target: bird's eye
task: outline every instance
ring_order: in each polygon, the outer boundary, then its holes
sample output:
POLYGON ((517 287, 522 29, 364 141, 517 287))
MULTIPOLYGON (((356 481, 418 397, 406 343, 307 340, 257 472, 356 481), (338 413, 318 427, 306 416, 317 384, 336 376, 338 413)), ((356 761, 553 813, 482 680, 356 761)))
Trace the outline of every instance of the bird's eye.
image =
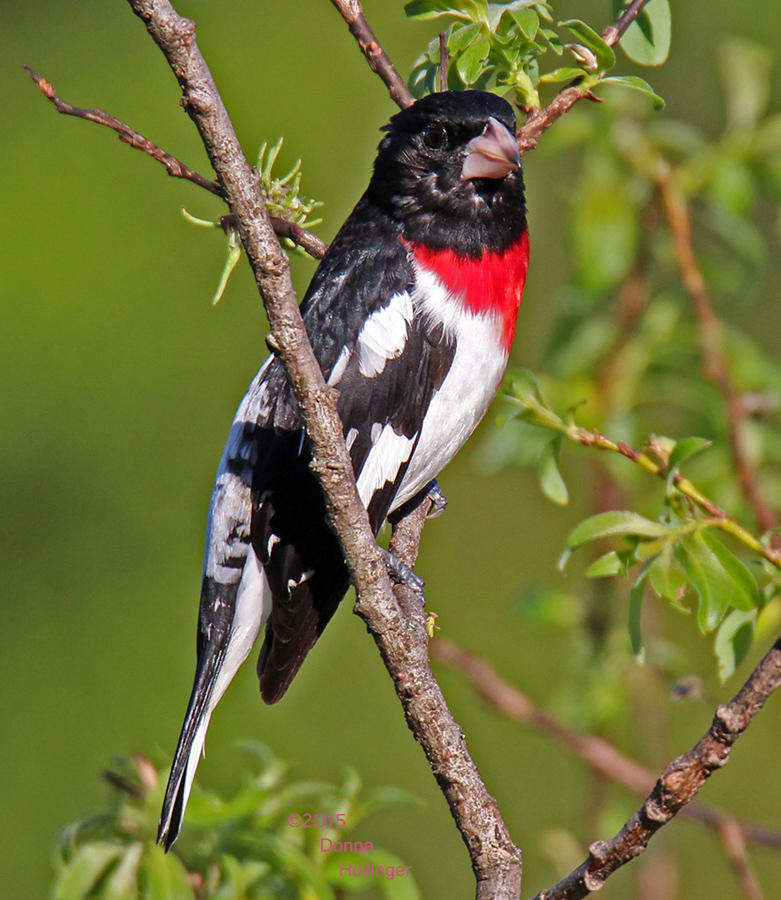
POLYGON ((449 135, 447 129, 441 125, 432 125, 427 127, 423 133, 423 139, 426 146, 432 149, 443 149, 447 148, 449 135))

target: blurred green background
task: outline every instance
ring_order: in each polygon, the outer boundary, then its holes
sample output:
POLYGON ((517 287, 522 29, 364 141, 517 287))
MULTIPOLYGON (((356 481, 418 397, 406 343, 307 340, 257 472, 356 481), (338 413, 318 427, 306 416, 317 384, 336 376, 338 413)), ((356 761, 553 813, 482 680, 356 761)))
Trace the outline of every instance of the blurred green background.
MULTIPOLYGON (((99 775, 114 755, 140 749, 162 764, 174 748, 191 681, 203 533, 211 482, 234 409, 265 354, 265 317, 244 262, 216 310, 209 305, 224 255, 222 238, 184 223, 179 207, 205 218, 222 214, 220 203, 192 186, 168 178, 158 164, 122 146, 104 129, 57 115, 20 68, 28 62, 74 105, 104 107, 205 174, 209 166, 163 58, 124 2, 3 4, 0 55, 3 88, 2 169, 4 272, 2 283, 2 542, 3 625, 0 796, 0 884, 8 898, 44 897, 50 881, 50 850, 61 826, 104 805, 108 791, 99 775)), ((245 737, 263 740, 303 778, 337 778, 345 762, 355 765, 369 785, 398 784, 424 800, 424 810, 394 809, 369 821, 359 838, 383 844, 412 865, 426 899, 470 896, 472 875, 461 842, 419 749, 410 737, 373 643, 346 602, 282 704, 269 710, 259 700, 253 665, 247 665, 215 715, 199 779, 223 789, 232 786, 244 761, 235 743, 245 737)), ((190 2, 179 7, 198 22, 198 36, 248 155, 284 134, 283 165, 303 156, 305 193, 325 201, 322 237, 331 238, 366 184, 380 127, 395 110, 337 14, 326 0, 190 2)), ((418 569, 428 581, 428 600, 448 636, 485 656, 540 703, 547 700, 571 649, 551 626, 520 621, 512 602, 524 585, 550 576, 567 530, 579 517, 577 489, 572 509, 558 510, 541 499, 532 472, 481 477, 473 456, 479 436, 442 478, 450 510, 427 528, 418 569)), ((442 672, 443 687, 525 859, 525 895, 557 877, 550 850, 566 828, 578 835, 577 854, 596 836, 587 828, 590 799, 582 765, 541 735, 520 730, 482 705, 455 674, 442 672)), ((661 70, 644 73, 668 102, 666 113, 710 129, 720 122, 716 53, 720 37, 734 32, 763 42, 781 59, 778 0, 745 6, 718 0, 674 4, 673 57, 661 70)), ((567 250, 561 235, 568 186, 576 175, 540 150, 525 160, 534 255, 513 358, 540 367, 552 298, 562 283, 567 250)), ((781 788, 777 767, 781 725, 777 698, 740 743, 728 768, 705 790, 705 799, 777 827, 781 788)), ((686 842, 680 861, 680 897, 739 896, 714 834, 681 820, 653 842, 652 855, 686 842)), ((406 22, 401 3, 366 2, 367 16, 404 74, 436 28, 406 22)), ((779 261, 762 274, 763 300, 738 316, 771 353, 781 349, 781 320, 776 309, 779 261)), ((735 679, 698 705, 669 708, 673 753, 685 749, 708 727, 713 701, 732 695, 735 679)), ((608 1, 556 3, 557 15, 579 15, 599 28, 611 18, 608 1)), ((753 856, 765 885, 781 884, 781 856, 760 848, 753 856)), ((635 864, 611 879, 604 897, 635 897, 635 864)), ((712 667, 709 649, 686 630, 692 654, 705 671, 712 667)), ((294 278, 301 293, 314 268, 311 260, 294 259, 294 278)), ((634 797, 617 793, 616 807, 627 816, 638 806, 634 797)), ((626 747, 639 740, 628 723, 626 747)), ((781 99, 776 67, 773 105, 781 99)))

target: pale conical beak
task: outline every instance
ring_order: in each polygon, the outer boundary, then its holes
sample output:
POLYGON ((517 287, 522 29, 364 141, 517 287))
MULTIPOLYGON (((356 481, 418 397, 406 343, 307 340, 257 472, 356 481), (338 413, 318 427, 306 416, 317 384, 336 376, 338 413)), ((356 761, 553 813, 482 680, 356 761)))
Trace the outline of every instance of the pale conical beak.
POLYGON ((482 133, 466 145, 467 153, 462 169, 461 178, 464 180, 476 178, 502 178, 520 165, 520 156, 516 138, 508 128, 494 117, 490 117, 482 133))

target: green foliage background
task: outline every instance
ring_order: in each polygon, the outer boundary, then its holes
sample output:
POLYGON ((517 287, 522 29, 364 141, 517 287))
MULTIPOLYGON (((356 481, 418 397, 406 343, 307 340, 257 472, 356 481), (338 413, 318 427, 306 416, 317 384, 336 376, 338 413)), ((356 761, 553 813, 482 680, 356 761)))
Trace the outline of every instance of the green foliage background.
MULTIPOLYGON (((139 748, 164 764, 173 750, 191 681, 203 531, 212 477, 235 406, 265 354, 263 311, 243 263, 216 310, 209 303, 223 257, 223 243, 184 222, 178 208, 209 218, 224 211, 206 192, 168 178, 158 166, 95 126, 56 116, 20 68, 26 61, 74 104, 108 109, 204 173, 209 167, 163 58, 125 4, 83 0, 77 4, 43 2, 1 10, 0 65, 5 103, 0 143, 3 216, 1 472, 3 623, 0 796, 0 877, 5 897, 44 897, 50 880, 50 848, 64 823, 106 803, 99 773, 115 754, 139 748)), ((346 603, 282 704, 270 710, 261 705, 249 663, 216 713, 199 779, 222 789, 237 785, 244 760, 234 746, 238 738, 261 739, 302 778, 338 780, 346 762, 355 766, 369 786, 397 784, 424 799, 424 811, 396 808, 366 820, 355 838, 376 841, 412 865, 427 900, 469 894, 471 877, 466 855, 418 747, 411 740, 372 642, 346 603)), ((304 193, 325 201, 321 234, 330 239, 365 186, 379 131, 394 107, 330 4, 324 1, 193 3, 180 7, 198 22, 200 40, 248 154, 284 133, 282 167, 304 157, 304 193)), ((575 459, 568 472, 572 505, 562 511, 541 499, 532 470, 481 477, 474 462, 478 437, 441 480, 450 502, 448 514, 427 527, 419 566, 445 634, 486 657, 540 703, 554 701, 577 652, 577 639, 541 616, 522 617, 516 600, 525 586, 550 579, 567 531, 587 513, 575 459)), ((479 704, 457 676, 443 671, 442 683, 488 784, 525 854, 525 893, 541 888, 637 807, 636 799, 609 787, 605 813, 593 821, 594 786, 579 763, 539 734, 522 731, 479 704)), ((723 35, 739 34, 769 45, 776 59, 771 106, 780 106, 778 0, 752 5, 697 0, 675 4, 672 59, 649 78, 668 103, 665 113, 715 132, 721 122, 716 50, 723 35)), ((533 259, 514 352, 515 362, 540 369, 571 252, 563 231, 578 173, 578 153, 556 159, 542 148, 526 158, 533 259)), ((776 701, 741 742, 726 772, 709 785, 704 797, 749 818, 778 825, 781 783, 774 768, 781 728, 776 701)), ((610 735, 658 766, 705 731, 715 699, 727 698, 763 648, 759 648, 724 688, 708 675, 704 700, 665 707, 664 725, 628 717, 610 735)), ((653 854, 680 843, 680 896, 699 898, 738 895, 714 834, 680 821, 655 842, 653 854)), ((720 313, 754 335, 772 357, 781 349, 777 286, 781 271, 777 250, 757 272, 751 298, 722 299, 720 313)), ((400 4, 367 2, 367 15, 402 73, 407 73, 432 34, 431 24, 407 22, 400 4)), ((712 653, 687 621, 671 617, 668 633, 687 647, 690 670, 713 673, 712 653)), ((609 2, 557 2, 556 15, 607 25, 609 2)), ((761 849, 753 854, 765 885, 781 883, 781 858, 761 849)), ((636 864, 616 876, 603 891, 605 898, 635 896, 636 864)), ((296 258, 293 275, 302 292, 314 263, 296 258)), ((575 722, 580 700, 570 684, 567 705, 575 722)), ((664 697, 667 685, 644 686, 664 697)))

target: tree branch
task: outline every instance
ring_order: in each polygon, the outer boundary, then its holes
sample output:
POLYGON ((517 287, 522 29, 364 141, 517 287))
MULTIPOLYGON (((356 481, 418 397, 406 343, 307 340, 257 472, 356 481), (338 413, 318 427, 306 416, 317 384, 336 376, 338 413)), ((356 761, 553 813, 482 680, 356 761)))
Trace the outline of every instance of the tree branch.
POLYGON ((445 32, 439 32, 439 39, 440 61, 440 91, 447 91, 448 75, 449 55, 447 43, 447 37, 445 32))
POLYGON ((611 46, 615 45, 631 24, 639 15, 647 0, 634 0, 628 6, 615 24, 607 28, 602 32, 602 36, 606 43, 611 46))
POLYGON ((331 0, 341 14, 359 45, 371 69, 380 76, 388 88, 391 99, 402 109, 412 105, 414 99, 407 86, 378 40, 366 18, 360 0, 331 0))
MULTIPOLYGON (((521 724, 536 728, 552 737, 575 754, 600 775, 638 794, 648 794, 654 787, 656 776, 650 770, 623 754, 605 739, 582 733, 568 727, 555 716, 533 703, 525 694, 502 678, 487 661, 442 637, 437 637, 431 644, 431 655, 433 659, 464 676, 476 692, 493 707, 509 718, 521 724)), ((683 815, 714 828, 737 830, 742 840, 781 850, 781 832, 749 822, 743 822, 715 808, 697 802, 693 802, 682 810, 683 815)))
MULTIPOLYGON (((108 128, 116 132, 122 142, 145 153, 162 164, 170 176, 187 180, 224 200, 225 196, 219 184, 205 177, 187 166, 178 159, 151 141, 127 124, 110 114, 100 109, 88 109, 76 107, 61 98, 48 80, 25 65, 24 68, 43 93, 52 103, 59 113, 90 121, 108 128)), ((279 217, 272 217, 271 222, 278 236, 290 239, 312 256, 319 259, 325 255, 327 244, 316 235, 293 222, 279 217)))
MULTIPOLYGON (((522 857, 501 817, 496 801, 489 793, 466 747, 464 733, 452 715, 430 666, 424 605, 421 597, 407 587, 397 585, 394 589, 406 625, 401 629, 372 631, 402 703, 408 726, 422 746, 437 781, 446 798, 454 819, 468 850, 477 882, 476 900, 517 900, 521 889, 522 857)), ((431 501, 425 500, 416 510, 394 523, 390 551, 408 565, 413 566, 416 560, 420 536, 431 501)))
MULTIPOLYGON (((194 23, 178 15, 168 0, 127 0, 166 57, 183 90, 183 105, 197 126, 233 215, 271 324, 270 344, 282 361, 296 393, 312 447, 314 471, 324 491, 329 517, 341 544, 358 596, 356 607, 378 645, 404 708, 406 720, 427 756, 469 850, 477 880, 477 900, 516 900, 520 892, 521 857, 465 748, 463 733, 451 716, 428 664, 426 631, 420 602, 409 597, 402 587, 393 594, 384 563, 358 494, 338 415, 306 335, 290 279, 289 263, 276 238, 255 177, 244 156, 215 84, 196 43, 194 23)), ((393 549, 411 561, 415 556, 426 508, 397 524, 393 549)))
MULTIPOLYGON (((573 84, 563 90, 543 109, 533 109, 529 112, 526 121, 517 134, 519 148, 522 153, 536 147, 541 135, 560 117, 575 105, 579 100, 592 96, 590 91, 573 84)), ((610 26, 603 31, 601 36, 609 46, 614 46, 619 40, 629 26, 637 17, 649 0, 634 0, 614 25, 610 26)))
POLYGON ((693 247, 691 213, 687 199, 675 184, 668 164, 660 159, 655 172, 655 181, 672 237, 675 256, 685 289, 690 297, 699 328, 704 376, 718 387, 723 397, 727 420, 730 445, 741 490, 754 512, 759 529, 764 533, 779 527, 779 517, 761 493, 756 472, 749 459, 745 444, 745 426, 747 411, 736 391, 723 345, 723 328, 714 310, 708 288, 693 247))
POLYGON ((781 684, 781 638, 779 638, 734 698, 727 704, 718 707, 712 724, 708 731, 694 747, 668 764, 638 812, 631 817, 618 834, 608 841, 596 841, 589 847, 589 857, 576 869, 556 885, 537 894, 533 900, 579 900, 602 887, 612 873, 642 853, 651 837, 677 814, 697 793, 711 774, 728 762, 732 746, 749 725, 769 697, 781 684))

